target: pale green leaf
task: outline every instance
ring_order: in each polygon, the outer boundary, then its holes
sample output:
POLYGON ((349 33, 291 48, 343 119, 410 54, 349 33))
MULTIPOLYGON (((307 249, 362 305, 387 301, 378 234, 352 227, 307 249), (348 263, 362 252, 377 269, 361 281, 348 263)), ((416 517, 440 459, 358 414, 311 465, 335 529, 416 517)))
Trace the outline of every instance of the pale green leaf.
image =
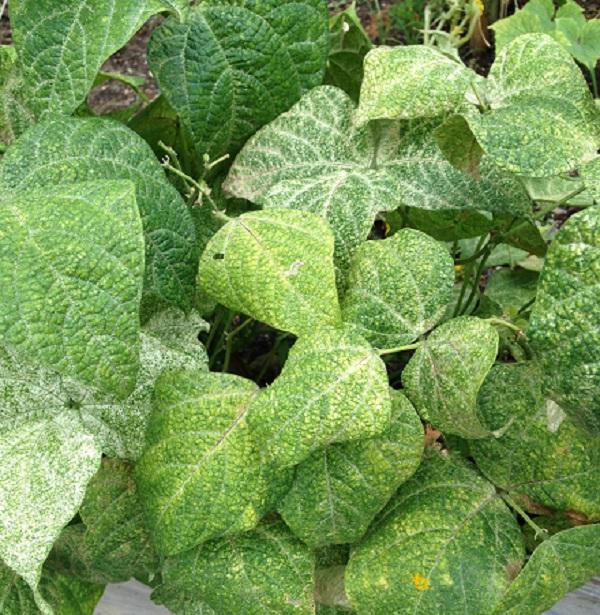
POLYGON ((533 34, 522 36, 508 44, 499 54, 490 71, 486 96, 490 104, 490 110, 482 113, 466 113, 465 117, 482 148, 498 166, 516 174, 537 177, 553 176, 574 169, 579 163, 595 157, 599 141, 593 102, 588 86, 580 70, 567 51, 547 35, 533 34))
POLYGON ((201 258, 199 269, 199 285, 214 299, 228 308, 242 312, 274 327, 297 334, 309 333, 319 324, 337 325, 340 321, 340 311, 335 284, 333 261, 334 240, 326 222, 317 215, 293 210, 270 210, 243 214, 218 231, 208 244, 201 258))
POLYGON ((173 371, 163 373, 155 386, 155 411, 151 418, 147 434, 147 447, 137 466, 136 475, 140 498, 153 541, 159 551, 164 554, 178 553, 209 539, 250 529, 257 524, 266 495, 266 487, 260 465, 260 460, 247 424, 247 409, 259 390, 254 383, 233 375, 193 371, 173 371))
POLYGON ((497 52, 500 52, 508 43, 522 35, 533 33, 541 33, 552 34, 555 28, 553 21, 555 10, 553 0, 529 0, 522 8, 516 11, 513 15, 497 21, 491 25, 495 35, 494 40, 497 52))
POLYGON ((60 532, 76 513, 83 499, 86 485, 99 467, 101 454, 92 436, 85 432, 77 414, 66 412, 51 419, 38 419, 23 424, 16 430, 3 432, 0 438, 0 558, 26 581, 36 594, 36 601, 44 611, 44 603, 37 593, 43 564, 60 532))
POLYGON ((52 113, 71 115, 85 99, 104 61, 126 44, 135 33, 151 15, 165 8, 165 4, 156 0, 141 0, 133 2, 118 0, 64 0, 58 3, 53 0, 21 0, 16 7, 11 7, 11 26, 19 57, 17 65, 24 78, 22 96, 37 118, 42 119, 52 113))
POLYGON ((213 159, 237 149, 259 128, 287 109, 299 99, 303 92, 321 83, 323 77, 329 44, 325 3, 320 0, 283 1, 267 0, 211 0, 191 10, 185 24, 169 18, 155 33, 149 45, 149 63, 163 94, 178 113, 185 127, 193 138, 198 155, 209 154, 213 159))
POLYGON ((164 585, 199 596, 219 615, 243 614, 248 615, 312 615, 314 611, 314 590, 313 573, 315 562, 314 552, 293 536, 282 522, 262 524, 251 532, 224 539, 207 542, 194 549, 166 560, 162 574, 164 585))
POLYGON ((488 323, 478 318, 465 316, 450 320, 439 327, 421 343, 402 374, 402 381, 407 395, 423 418, 442 431, 468 438, 479 438, 489 436, 490 432, 477 418, 475 406, 477 394, 481 385, 496 359, 499 339, 497 331, 488 323))
POLYGON ((482 163, 482 181, 477 181, 452 166, 441 153, 431 132, 436 124, 390 122, 359 128, 353 124, 355 105, 345 93, 336 88, 324 86, 312 90, 293 107, 251 138, 237 157, 223 188, 230 193, 269 208, 289 208, 313 212, 327 218, 335 236, 335 264, 343 273, 347 268, 352 254, 367 237, 378 212, 408 206, 433 210, 483 210, 524 215, 531 210, 527 194, 515 179, 499 172, 489 161, 482 163))
POLYGON ((600 276, 600 209, 591 208, 573 215, 562 228, 548 251, 541 277, 527 335, 540 361, 548 395, 555 401, 576 421, 595 435, 600 435, 600 313, 598 309, 597 292, 600 276))
POLYGON ((488 280, 485 291, 486 296, 497 303, 501 306, 505 314, 516 314, 527 305, 532 303, 536 296, 537 287, 539 276, 536 272, 528 271, 520 268, 515 270, 507 268, 503 268, 492 273, 488 280))
POLYGON ((74 560, 69 571, 89 582, 102 584, 123 582, 133 577, 150 580, 158 568, 158 559, 144 526, 143 515, 133 477, 133 467, 128 462, 105 458, 98 472, 89 483, 79 512, 82 523, 65 529, 73 534, 67 537, 67 554, 74 560))
MULTIPOLYGON (((595 200, 597 204, 600 203, 600 158, 597 158, 592 161, 584 165, 579 168, 580 175, 586 188, 586 193, 590 195, 595 200)), ((573 188, 573 190, 578 187, 577 186, 573 188)))
POLYGON ((311 546, 356 542, 363 536, 372 520, 402 483, 412 475, 421 461, 424 441, 422 425, 413 407, 402 393, 396 391, 392 396, 392 422, 382 435, 368 439, 342 444, 335 444, 317 451, 296 467, 294 484, 277 509, 287 524, 298 537, 311 546))
POLYGON ((524 555, 523 539, 518 524, 493 487, 461 459, 439 453, 432 453, 411 480, 403 485, 366 538, 352 549, 346 575, 346 590, 359 615, 479 615, 490 612, 506 590, 512 577, 521 567, 524 555))
POLYGON ((594 520, 600 519, 600 493, 596 487, 600 466, 600 438, 593 439, 577 429, 568 418, 549 421, 548 410, 553 408, 541 391, 541 376, 534 365, 523 363, 498 365, 493 368, 481 387, 477 403, 477 410, 482 422, 491 430, 500 429, 510 422, 510 426, 501 437, 470 442, 470 451, 479 469, 495 484, 505 490, 526 496, 535 503, 555 510, 579 512, 594 520))
POLYGON ((144 230, 145 248, 145 293, 147 301, 162 300, 188 310, 194 289, 198 255, 195 245, 195 229, 193 220, 182 199, 168 180, 150 148, 140 137, 119 123, 98 118, 55 118, 30 129, 7 153, 0 167, 0 191, 13 192, 62 184, 103 179, 119 179, 132 181, 144 230))
POLYGON ((258 396, 249 409, 248 419, 261 454, 273 465, 280 468, 298 464, 316 450, 328 444, 360 439, 379 434, 388 427, 390 419, 390 396, 385 366, 377 354, 365 340, 355 332, 329 328, 320 328, 301 337, 292 348, 282 372, 275 382, 258 396))
POLYGON ((139 308, 144 264, 142 227, 136 204, 134 186, 131 182, 101 182, 68 185, 23 193, 3 195, 0 210, 0 285, 3 289, 0 299, 0 339, 13 347, 31 361, 38 361, 57 372, 78 378, 110 394, 124 398, 133 388, 138 370, 139 334, 139 308))
MULTIPOLYGON (((75 577, 63 574, 51 568, 46 565, 42 571, 40 586, 40 593, 57 615, 92 615, 104 591, 104 585, 87 583, 75 577)), ((8 615, 37 615, 40 611, 35 602, 33 593, 23 580, 0 561, 0 613, 8 615)))
POLYGON ((451 59, 433 47, 421 45, 412 46, 382 47, 375 48, 366 55, 364 66, 365 73, 356 121, 361 124, 378 119, 408 119, 439 116, 456 110, 463 103, 466 91, 475 77, 475 73, 465 67, 461 62, 451 59))
POLYGON ((380 348, 390 348, 410 343, 429 330, 440 321, 453 296, 454 274, 454 264, 446 247, 421 232, 410 229, 401 229, 398 233, 385 240, 365 242, 359 247, 352 260, 348 276, 348 285, 342 307, 344 321, 353 325, 373 345, 380 348))
POLYGON ((552 607, 566 594, 576 589, 597 574, 600 569, 600 525, 589 525, 569 529, 558 533, 546 540, 537 548, 524 568, 514 581, 499 606, 493 611, 493 615, 537 615, 552 607))
POLYGON ((330 30, 331 46, 324 80, 325 84, 333 85, 345 91, 354 101, 358 101, 363 77, 363 64, 365 55, 372 49, 372 43, 368 35, 365 31, 354 4, 330 18, 330 30))

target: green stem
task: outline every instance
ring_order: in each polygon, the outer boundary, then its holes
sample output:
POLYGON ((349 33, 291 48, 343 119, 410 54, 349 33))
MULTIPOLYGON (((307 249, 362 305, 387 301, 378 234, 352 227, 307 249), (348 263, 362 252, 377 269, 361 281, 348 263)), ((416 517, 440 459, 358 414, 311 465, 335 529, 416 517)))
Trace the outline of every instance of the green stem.
POLYGON ((261 382, 269 368, 270 363, 273 357, 279 348, 282 342, 289 337, 289 333, 281 333, 277 337, 273 346, 267 354, 260 371, 256 379, 256 382, 261 382))
POLYGON ((465 304, 460 307, 459 314, 464 314, 467 310, 479 291, 479 283, 489 257, 495 244, 491 239, 486 245, 483 255, 477 268, 469 296, 465 304))
POLYGON ((590 71, 592 83, 593 88, 594 98, 599 98, 598 87, 595 69, 594 65, 590 67, 588 67, 590 71))
POLYGON ((413 350, 417 349, 420 345, 420 343, 411 344, 388 349, 379 349, 378 352, 379 355, 382 356, 399 353, 405 351, 413 350))
POLYGON ((535 534, 535 539, 537 540, 541 537, 542 540, 545 540, 548 536, 548 532, 546 529, 542 528, 536 524, 526 512, 506 493, 502 493, 501 496, 504 501, 523 518, 526 523, 534 530, 535 534))
POLYGON ((523 331, 517 326, 510 322, 500 318, 491 317, 485 320, 492 325, 497 325, 506 327, 520 334, 523 334, 523 331))
POLYGON ((227 372, 229 369, 233 347, 233 342, 235 337, 246 327, 254 320, 251 318, 247 318, 243 323, 231 331, 226 333, 225 334, 226 341, 225 352, 225 356, 223 365, 222 372, 227 372))
POLYGON ((580 194, 585 190, 585 186, 581 186, 574 190, 565 196, 561 199, 556 201, 539 201, 549 204, 545 207, 541 208, 539 212, 536 213, 535 218, 538 220, 545 218, 547 215, 555 209, 564 205, 568 203, 569 200, 580 194))

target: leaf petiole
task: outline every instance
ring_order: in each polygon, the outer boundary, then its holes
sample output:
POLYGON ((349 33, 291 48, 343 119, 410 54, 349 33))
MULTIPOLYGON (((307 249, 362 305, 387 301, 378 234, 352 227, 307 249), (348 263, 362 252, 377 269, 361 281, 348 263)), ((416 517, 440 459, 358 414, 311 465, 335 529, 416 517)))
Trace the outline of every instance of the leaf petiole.
POLYGON ((550 536, 547 530, 538 526, 524 510, 514 501, 512 497, 505 493, 500 494, 507 505, 520 515, 523 519, 534 531, 536 540, 545 540, 550 536))
POLYGON ((405 351, 413 350, 417 349, 420 345, 420 343, 416 343, 397 347, 388 349, 379 349, 378 352, 379 355, 382 356, 399 353, 405 351))

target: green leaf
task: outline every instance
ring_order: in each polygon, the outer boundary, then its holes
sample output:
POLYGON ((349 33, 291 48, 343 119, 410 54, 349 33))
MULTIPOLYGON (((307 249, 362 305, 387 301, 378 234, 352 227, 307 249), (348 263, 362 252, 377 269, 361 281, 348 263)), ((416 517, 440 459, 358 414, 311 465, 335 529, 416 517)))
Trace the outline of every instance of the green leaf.
POLYGON ((580 175, 583 180, 586 190, 597 203, 600 203, 600 158, 597 158, 579 168, 580 175))
POLYGON ((259 457, 251 437, 246 418, 248 409, 258 390, 251 381, 227 374, 190 371, 164 372, 155 386, 155 411, 151 418, 147 434, 147 447, 137 466, 136 480, 149 531, 158 550, 163 554, 174 554, 190 548, 206 540, 251 529, 257 524, 266 493, 259 457))
POLYGON ((388 348, 409 344, 436 325, 442 318, 453 296, 454 274, 454 264, 446 247, 421 232, 410 229, 403 229, 386 240, 364 242, 359 248, 353 258, 348 276, 348 285, 342 308, 344 321, 357 327, 358 331, 373 345, 380 348, 388 348))
POLYGON ((600 571, 600 525, 588 525, 562 531, 546 540, 537 548, 524 568, 511 585, 500 605, 494 610, 493 615, 535 615, 549 609, 565 595, 579 587, 600 571))
POLYGON ((347 95, 337 88, 323 86, 308 93, 288 112, 282 115, 251 138, 237 157, 224 185, 225 191, 268 208, 290 208, 316 213, 328 219, 335 236, 335 264, 341 272, 345 272, 354 251, 367 237, 378 212, 409 206, 434 210, 484 210, 526 215, 531 209, 527 193, 514 178, 501 173, 488 162, 482 162, 482 181, 477 181, 456 169, 443 157, 432 134, 433 123, 390 122, 359 128, 354 125, 355 105, 347 95))
POLYGON ((432 47, 421 45, 414 46, 378 47, 367 53, 364 65, 365 74, 360 96, 360 101, 356 120, 359 124, 378 119, 408 119, 439 116, 456 110, 463 102, 466 91, 475 77, 475 73, 468 69, 461 63, 450 58, 432 47))
MULTIPOLYGON (((96 584, 87 583, 75 577, 63 574, 45 566, 42 572, 40 584, 40 593, 57 615, 92 615, 104 591, 104 586, 96 584)), ((31 590, 26 583, 0 561, 0 612, 9 615, 35 615, 40 613, 31 590)))
POLYGON ((216 615, 216 612, 211 608, 197 596, 196 592, 192 592, 163 584, 154 590, 151 596, 153 602, 160 605, 163 605, 176 615, 216 615))
POLYGON ((492 215, 481 211, 451 209, 447 210, 435 211, 411 207, 405 210, 404 224, 408 227, 421 231, 440 241, 452 241, 466 238, 479 237, 488 233, 494 226, 492 215))
POLYGON ((483 113, 466 113, 465 117, 482 148, 498 166, 516 174, 537 177, 551 176, 570 171, 580 163, 595 157, 598 145, 598 131, 595 124, 595 111, 590 91, 580 70, 567 51, 547 35, 532 34, 522 36, 508 44, 499 54, 491 69, 486 93, 491 109, 483 113))
POLYGON ((440 149, 446 158, 452 165, 477 179, 481 178, 479 166, 483 153, 483 151, 472 133, 466 120, 461 115, 452 115, 433 132, 437 143, 440 149))
POLYGON ((232 310, 240 311, 272 326, 298 335, 312 331, 317 325, 337 325, 341 318, 335 283, 333 256, 334 241, 327 223, 317 215, 291 210, 270 210, 243 214, 218 231, 208 244, 201 258, 199 270, 199 285, 214 299, 232 310))
POLYGON ((593 439, 580 431, 563 415, 556 420, 552 413, 558 407, 544 398, 541 388, 541 376, 534 365, 523 363, 498 365, 493 368, 482 386, 478 397, 477 410, 482 422, 491 430, 500 429, 510 421, 510 426, 501 437, 470 442, 470 451, 479 469, 495 484, 505 490, 524 495, 537 504, 561 511, 578 511, 594 521, 600 519, 600 494, 595 486, 600 469, 600 439, 593 439))
POLYGON ((576 421, 595 435, 600 435, 600 313, 598 309, 597 292, 600 276, 600 211, 595 207, 573 215, 562 228, 551 245, 547 255, 538 288, 537 298, 531 316, 528 336, 541 364, 547 394, 555 401, 576 421))
POLYGON ((13 347, 30 360, 39 362, 59 373, 75 377, 108 393, 124 398, 134 386, 139 364, 139 307, 144 265, 142 228, 136 205, 134 187, 131 182, 101 182, 75 184, 16 194, 3 195, 0 211, 0 286, 3 290, 0 300, 0 339, 13 347))
POLYGON ((505 314, 515 314, 521 310, 524 306, 532 302, 536 296, 537 286, 539 275, 535 272, 518 269, 515 270, 504 268, 492 273, 488 280, 485 291, 486 296, 497 303, 501 306, 505 314))
POLYGON ((73 413, 64 413, 51 419, 38 419, 22 424, 18 429, 3 432, 0 438, 0 558, 27 582, 36 595, 36 602, 43 612, 48 612, 38 591, 43 564, 60 532, 76 513, 83 499, 86 485, 95 473, 100 463, 101 453, 92 437, 85 432, 77 415, 73 413))
POLYGON ((237 149, 259 128, 287 109, 299 99, 303 92, 322 82, 329 44, 325 3, 320 0, 284 1, 212 0, 191 10, 185 24, 169 18, 154 34, 149 45, 149 64, 163 94, 178 113, 185 127, 193 137, 197 152, 201 156, 206 153, 213 159, 237 149))
POLYGON ((72 571, 86 581, 103 584, 123 582, 133 577, 140 579, 151 579, 158 568, 158 559, 143 525, 143 513, 139 502, 133 475, 133 468, 128 462, 105 458, 98 472, 89 483, 79 512, 83 526, 69 526, 67 530, 78 529, 78 533, 75 554, 81 563, 72 571))
POLYGON ((358 101, 363 77, 363 64, 365 55, 372 49, 372 42, 363 27, 354 5, 353 5, 333 16, 330 21, 330 30, 331 46, 324 83, 329 85, 333 85, 345 91, 354 101, 358 101))
POLYGON ((516 520, 496 493, 494 488, 461 459, 439 453, 433 453, 411 480, 401 487, 365 540, 353 548, 346 573, 346 590, 353 605, 361 615, 380 615, 397 614, 432 615, 479 614, 489 612, 505 592, 514 573, 520 569, 524 555, 523 539, 516 520))
POLYGON ((555 28, 554 24, 552 20, 555 10, 553 0, 530 0, 523 7, 510 16, 499 20, 490 26, 494 31, 495 36, 494 39, 497 52, 500 52, 509 43, 515 39, 523 35, 533 33, 541 33, 552 34, 555 28))
POLYGON ((291 489, 277 508, 286 523, 298 537, 311 546, 356 542, 363 536, 374 517, 383 507, 399 486, 413 474, 421 460, 424 442, 422 425, 413 407, 402 393, 396 391, 392 397, 392 422, 382 435, 356 442, 337 444, 318 450, 296 468, 294 482, 291 489))
POLYGON ((390 419, 390 396, 385 366, 377 354, 363 338, 354 332, 339 329, 321 328, 300 338, 292 348, 282 372, 272 385, 262 392, 250 406, 248 419, 261 454, 274 466, 281 468, 298 464, 319 448, 334 443, 361 439, 380 434, 388 427, 390 419))
POLYGON ((51 114, 71 115, 85 99, 104 61, 126 44, 133 35, 152 14, 165 9, 165 4, 156 0, 144 0, 133 2, 114 0, 65 0, 58 5, 52 0, 21 0, 16 7, 11 7, 11 26, 19 57, 18 68, 24 77, 22 97, 38 119, 43 119, 51 114))
POLYGON ((198 255, 195 245, 195 230, 192 218, 179 194, 167 180, 163 171, 148 145, 131 131, 119 123, 97 118, 78 119, 68 118, 55 118, 39 125, 27 132, 7 153, 0 167, 0 191, 17 192, 31 188, 44 188, 61 184, 102 179, 116 179, 129 180, 134 183, 137 202, 144 229, 145 249, 145 293, 147 301, 166 301, 187 310, 191 307, 191 299, 194 290, 198 255))
POLYGON ((219 615, 242 613, 246 615, 312 615, 314 611, 314 592, 313 574, 315 559, 313 552, 305 545, 295 538, 282 522, 262 524, 251 532, 224 539, 207 542, 194 549, 166 560, 163 571, 164 586, 178 588, 200 597, 219 615))
POLYGON ((476 397, 480 387, 496 358, 499 339, 497 331, 488 323, 477 318, 466 316, 452 319, 439 327, 421 343, 402 374, 402 381, 407 395, 423 418, 442 431, 468 438, 479 438, 491 435, 489 431, 480 421, 475 412, 476 397))

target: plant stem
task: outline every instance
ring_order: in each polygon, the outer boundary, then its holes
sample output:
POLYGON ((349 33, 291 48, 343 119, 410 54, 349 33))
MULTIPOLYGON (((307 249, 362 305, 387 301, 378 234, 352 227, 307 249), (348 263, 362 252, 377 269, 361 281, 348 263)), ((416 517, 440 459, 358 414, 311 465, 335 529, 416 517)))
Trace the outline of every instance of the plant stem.
POLYGON ((273 357, 277 351, 282 342, 289 337, 289 333, 280 333, 277 337, 272 347, 266 356, 260 371, 256 379, 256 382, 261 382, 266 373, 269 368, 269 365, 273 357))
POLYGON ((420 345, 420 343, 411 344, 388 349, 381 349, 377 351, 380 356, 390 355, 388 354, 394 354, 405 351, 417 349, 420 345))
POLYGON ((599 98, 598 86, 597 81, 595 69, 594 65, 590 67, 588 67, 590 71, 592 83, 593 88, 594 98, 599 98))
POLYGON ((497 325, 506 327, 520 334, 523 334, 523 331, 518 327, 512 323, 503 319, 491 317, 485 320, 492 325, 497 325))
POLYGON ((225 356, 223 365, 222 372, 227 372, 229 368, 233 347, 233 341, 236 335, 240 333, 247 325, 254 321, 249 316, 243 323, 231 331, 226 333, 225 332, 226 341, 225 356))
POLYGON ((495 247, 495 242, 490 240, 486 245, 484 252, 476 271, 471 291, 465 304, 460 307, 459 314, 464 314, 469 307, 479 291, 479 285, 481 277, 485 268, 486 263, 492 251, 493 247, 495 247))
POLYGON ((536 524, 524 510, 506 493, 502 493, 501 496, 504 501, 523 518, 526 523, 534 530, 536 541, 541 537, 542 541, 548 538, 548 532, 546 529, 542 528, 536 524))

